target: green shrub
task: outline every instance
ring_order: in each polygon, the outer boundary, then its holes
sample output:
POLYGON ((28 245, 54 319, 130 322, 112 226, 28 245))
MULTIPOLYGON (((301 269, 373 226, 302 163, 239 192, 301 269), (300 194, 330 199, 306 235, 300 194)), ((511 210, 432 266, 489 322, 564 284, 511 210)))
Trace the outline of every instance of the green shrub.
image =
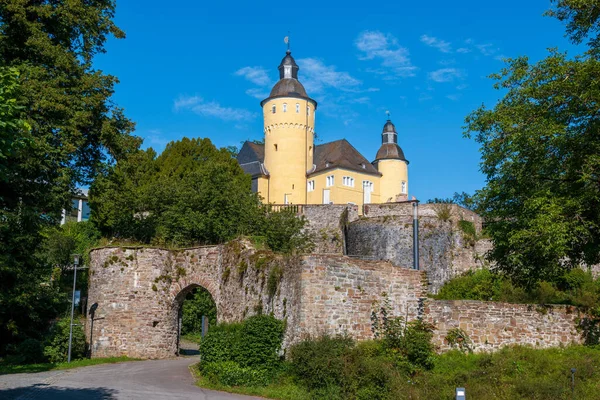
POLYGON ((12 349, 11 353, 6 360, 12 364, 30 364, 47 362, 47 360, 44 354, 44 347, 42 342, 36 339, 28 338, 12 349))
MULTIPOLYGON (((46 345, 44 349, 44 354, 50 362, 54 363, 65 362, 68 358, 68 349, 70 326, 70 318, 63 318, 56 321, 50 330, 46 345)), ((73 321, 80 324, 73 326, 72 348, 71 355, 72 360, 85 357, 86 346, 85 335, 80 321, 73 321)))
POLYGON ((282 344, 285 331, 285 322, 277 319, 269 315, 257 315, 246 319, 242 324, 239 349, 237 353, 237 361, 241 366, 248 367, 253 367, 272 368, 276 367, 280 360, 279 352, 282 344))
POLYGON ((304 385, 311 390, 320 389, 324 389, 330 387, 341 387, 343 380, 344 358, 354 346, 354 341, 347 337, 331 337, 326 335, 318 338, 305 340, 297 344, 290 349, 290 359, 294 376, 304 385))
POLYGON ((308 221, 303 217, 297 217, 296 213, 291 210, 284 210, 277 212, 270 212, 265 219, 264 224, 264 234, 267 244, 271 250, 287 254, 309 252, 314 246, 312 237, 303 229, 308 221))
POLYGON ((285 323, 271 316, 265 315, 257 315, 249 318, 238 324, 219 324, 208 333, 200 345, 200 351, 201 361, 200 368, 203 372, 206 364, 232 361, 243 367, 271 370, 278 367, 280 360, 280 352, 285 330, 285 323))
POLYGON ((242 324, 219 324, 211 328, 200 344, 199 348, 200 356, 202 361, 200 365, 202 371, 205 364, 236 360, 239 358, 240 337, 241 337, 242 324))
POLYGON ((265 386, 269 384, 270 380, 270 375, 266 370, 256 369, 248 367, 241 367, 238 363, 231 361, 223 361, 221 362, 214 362, 205 364, 202 369, 202 373, 210 380, 214 383, 219 383, 228 386, 265 386))

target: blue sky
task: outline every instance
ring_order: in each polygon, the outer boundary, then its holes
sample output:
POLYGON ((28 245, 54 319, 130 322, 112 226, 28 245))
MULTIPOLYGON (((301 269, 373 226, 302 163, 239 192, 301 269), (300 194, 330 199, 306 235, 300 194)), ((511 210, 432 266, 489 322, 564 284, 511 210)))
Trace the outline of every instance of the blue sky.
POLYGON ((161 151, 167 142, 184 137, 209 137, 217 146, 238 145, 241 140, 262 138, 261 102, 278 78, 277 67, 286 50, 283 38, 290 32, 292 53, 300 66, 299 79, 319 105, 316 117, 316 129, 321 143, 346 138, 371 161, 380 145, 380 135, 388 109, 399 133, 399 142, 409 160, 410 193, 423 201, 435 197, 448 197, 457 191, 474 192, 486 183, 479 170, 478 144, 461 136, 465 116, 483 103, 491 107, 501 96, 487 76, 502 69, 502 58, 528 55, 533 61, 543 58, 550 46, 572 51, 560 22, 541 15, 550 5, 546 0, 465 1, 455 2, 436 0, 418 2, 312 1, 269 1, 217 2, 184 0, 135 2, 119 0, 115 22, 128 34, 125 40, 108 40, 107 53, 97 57, 95 67, 120 78, 113 100, 137 123, 136 134, 145 139, 144 146, 161 151))

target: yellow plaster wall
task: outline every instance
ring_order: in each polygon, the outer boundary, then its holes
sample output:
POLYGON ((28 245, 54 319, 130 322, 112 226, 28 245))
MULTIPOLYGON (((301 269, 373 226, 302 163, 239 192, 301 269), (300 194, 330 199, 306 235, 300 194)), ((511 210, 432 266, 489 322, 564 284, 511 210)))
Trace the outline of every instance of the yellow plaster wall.
POLYGON ((262 202, 266 202, 269 190, 269 182, 268 178, 264 177, 259 177, 258 180, 258 191, 259 195, 263 198, 262 202))
POLYGON ((406 161, 389 159, 390 160, 380 160, 377 165, 379 172, 383 174, 383 175, 380 181, 381 184, 380 193, 381 202, 383 203, 396 200, 396 196, 402 194, 408 194, 408 169, 406 161), (406 193, 401 193, 401 185, 403 181, 406 182, 406 193))
POLYGON ((336 204, 345 204, 352 203, 363 206, 363 180, 369 181, 373 182, 373 190, 371 193, 371 203, 380 203, 380 177, 377 176, 339 168, 326 171, 311 176, 308 180, 315 180, 315 187, 314 191, 308 192, 308 204, 323 204, 323 190, 330 189, 330 201, 336 204), (354 187, 343 186, 343 176, 348 176, 354 178, 354 187), (327 176, 334 175, 334 186, 326 187, 327 176))
POLYGON ((296 98, 286 97, 268 100, 263 105, 264 128, 265 138, 265 155, 264 164, 270 176, 268 187, 268 191, 261 192, 265 202, 279 204, 283 204, 286 193, 290 204, 307 204, 306 189, 306 172, 311 169, 313 164, 315 107, 312 102, 296 98), (300 113, 296 112, 296 103, 300 104, 300 113), (283 103, 287 103, 287 111, 283 112, 283 103), (272 112, 272 105, 276 105, 276 113, 272 112), (307 106, 310 111, 307 116, 307 106))

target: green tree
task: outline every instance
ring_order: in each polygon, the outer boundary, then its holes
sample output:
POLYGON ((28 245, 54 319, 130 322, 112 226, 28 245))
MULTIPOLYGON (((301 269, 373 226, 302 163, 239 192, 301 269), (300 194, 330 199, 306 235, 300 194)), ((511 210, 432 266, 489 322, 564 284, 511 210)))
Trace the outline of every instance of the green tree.
POLYGON ((203 288, 198 288, 187 295, 182 306, 182 325, 181 334, 199 334, 202 330, 202 316, 206 316, 208 318, 210 327, 215 326, 217 321, 217 311, 215 302, 209 292, 203 288))
POLYGON ((194 243, 221 243, 242 234, 248 234, 261 225, 262 212, 258 196, 251 192, 250 179, 225 149, 217 150, 209 139, 185 139, 169 143, 162 154, 156 158, 152 150, 138 152, 119 162, 110 171, 95 182, 90 191, 90 204, 92 211, 92 218, 98 225, 104 235, 125 238, 131 238, 145 242, 166 243, 177 245, 188 245, 194 243))
POLYGON ((0 197, 0 344, 0 355, 7 345, 26 336, 38 336, 57 313, 60 305, 58 292, 49 282, 52 267, 38 257, 44 228, 57 223, 63 208, 67 208, 76 186, 90 182, 107 164, 139 146, 139 140, 129 134, 134 126, 110 100, 116 79, 92 68, 93 56, 104 51, 103 46, 110 35, 120 38, 125 35, 113 24, 114 1, 75 2, 62 0, 27 2, 19 0, 0 1, 0 68, 18 71, 18 90, 4 74, 1 78, 2 127, 0 197), (11 102, 19 107, 19 115, 4 114, 6 92, 11 102), (6 127, 19 119, 25 123, 13 123, 7 136, 6 127))
MULTIPOLYGON (((487 226, 495 246, 491 254, 499 269, 522 285, 532 287, 540 280, 554 281, 568 269, 584 263, 590 265, 600 262, 600 87, 598 80, 600 73, 600 62, 592 52, 573 58, 552 49, 547 58, 532 65, 526 56, 508 60, 507 65, 501 72, 492 76, 497 82, 494 87, 507 93, 492 110, 482 106, 467 117, 466 136, 475 138, 482 148, 481 169, 487 177, 487 186, 478 193, 480 209, 487 221, 487 226)), ((574 1, 558 1, 558 8, 550 12, 568 21, 568 32, 577 41, 581 41, 587 33, 598 30, 598 19, 581 21, 579 17, 588 10, 588 2, 574 1)))

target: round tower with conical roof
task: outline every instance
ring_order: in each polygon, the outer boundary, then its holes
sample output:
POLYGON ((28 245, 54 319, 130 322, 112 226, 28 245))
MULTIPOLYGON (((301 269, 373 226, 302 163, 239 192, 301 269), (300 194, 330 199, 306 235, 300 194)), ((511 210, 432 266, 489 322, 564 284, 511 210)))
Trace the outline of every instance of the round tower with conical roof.
POLYGON ((393 202, 403 197, 408 198, 408 167, 409 161, 406 159, 402 150, 398 144, 398 136, 394 124, 388 119, 383 128, 382 135, 382 144, 377 153, 375 161, 373 163, 382 175, 380 182, 380 194, 381 202, 393 202))
POLYGON ((264 196, 266 202, 278 204, 307 204, 307 173, 313 169, 314 138, 314 125, 317 102, 308 96, 305 89, 298 79, 299 68, 288 49, 278 68, 280 78, 271 91, 270 96, 261 102, 263 111, 265 143, 264 164, 269 176, 268 189, 264 196))

